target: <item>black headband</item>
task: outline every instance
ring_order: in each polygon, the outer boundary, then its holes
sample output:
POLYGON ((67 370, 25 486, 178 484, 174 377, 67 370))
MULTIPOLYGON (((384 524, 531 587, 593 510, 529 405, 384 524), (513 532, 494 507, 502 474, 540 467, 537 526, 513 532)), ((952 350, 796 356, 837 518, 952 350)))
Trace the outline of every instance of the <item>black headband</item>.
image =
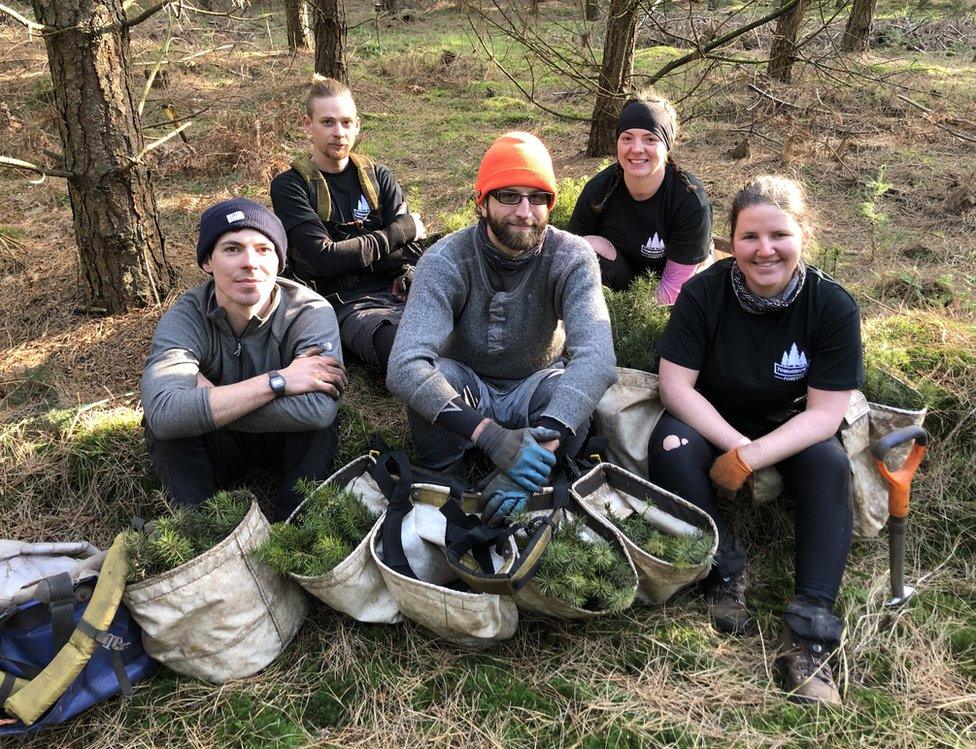
POLYGON ((638 100, 632 100, 624 106, 619 116, 616 131, 616 138, 624 131, 637 128, 647 130, 654 133, 665 145, 670 152, 675 139, 676 123, 672 113, 661 102, 646 102, 638 100))

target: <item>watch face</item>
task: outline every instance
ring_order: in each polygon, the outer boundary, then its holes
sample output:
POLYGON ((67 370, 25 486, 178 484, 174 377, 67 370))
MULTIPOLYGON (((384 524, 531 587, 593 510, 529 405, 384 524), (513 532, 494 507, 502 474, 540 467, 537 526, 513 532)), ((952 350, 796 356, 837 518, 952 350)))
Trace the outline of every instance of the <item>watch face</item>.
POLYGON ((276 396, 284 395, 286 386, 285 378, 276 372, 275 374, 271 375, 269 379, 270 386, 276 396))

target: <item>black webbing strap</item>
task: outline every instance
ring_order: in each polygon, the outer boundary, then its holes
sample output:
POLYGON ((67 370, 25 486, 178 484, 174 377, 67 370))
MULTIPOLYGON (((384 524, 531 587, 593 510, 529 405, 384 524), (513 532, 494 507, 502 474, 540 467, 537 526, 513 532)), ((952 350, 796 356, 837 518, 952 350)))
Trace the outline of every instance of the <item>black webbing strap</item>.
POLYGON ((398 450, 378 457, 368 471, 388 500, 388 505, 382 529, 383 551, 383 562, 394 571, 404 576, 417 579, 403 551, 401 532, 404 517, 412 508, 410 493, 412 470, 404 450, 398 450))
POLYGON ((93 639, 95 643, 111 652, 113 670, 119 683, 123 695, 127 697, 131 693, 132 687, 131 682, 127 674, 122 656, 123 651, 130 645, 120 637, 105 630, 99 630, 82 618, 77 627, 81 633, 93 639))
POLYGON ((499 554, 503 554, 505 542, 518 528, 491 528, 483 524, 479 516, 466 514, 455 499, 450 499, 439 508, 447 521, 445 537, 445 549, 467 537, 472 536, 470 552, 484 573, 492 574, 495 572, 490 551, 493 544, 499 554))
POLYGON ((4 673, 3 679, 0 683, 0 709, 10 695, 13 689, 16 679, 11 673, 4 673))
POLYGON ((53 576, 45 578, 38 583, 36 590, 37 599, 48 604, 52 626, 52 658, 61 650, 68 641, 74 628, 73 622, 75 601, 74 596, 74 587, 70 576, 67 571, 53 576))

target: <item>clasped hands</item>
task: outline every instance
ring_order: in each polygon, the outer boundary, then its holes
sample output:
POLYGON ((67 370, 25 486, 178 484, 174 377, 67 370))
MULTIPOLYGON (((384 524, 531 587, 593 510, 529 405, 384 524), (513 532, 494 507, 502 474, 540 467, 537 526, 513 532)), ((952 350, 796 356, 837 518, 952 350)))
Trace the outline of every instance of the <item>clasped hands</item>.
POLYGON ((500 471, 484 491, 488 499, 482 514, 483 521, 490 526, 500 525, 507 517, 524 509, 529 494, 540 491, 545 484, 556 461, 555 454, 541 443, 548 443, 559 438, 558 432, 542 427, 509 429, 488 421, 474 443, 487 454, 500 471))
POLYGON ((731 499, 753 473, 753 469, 740 455, 741 444, 724 453, 715 460, 709 472, 709 477, 714 485, 719 496, 725 499, 731 499))

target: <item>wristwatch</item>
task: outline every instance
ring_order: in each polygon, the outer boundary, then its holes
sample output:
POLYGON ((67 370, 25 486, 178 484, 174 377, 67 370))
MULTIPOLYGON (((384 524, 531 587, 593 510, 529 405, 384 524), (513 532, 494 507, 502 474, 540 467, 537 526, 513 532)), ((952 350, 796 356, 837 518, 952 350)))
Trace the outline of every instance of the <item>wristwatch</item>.
POLYGON ((276 398, 285 395, 286 389, 286 380, 278 371, 271 371, 269 374, 269 384, 276 398))

